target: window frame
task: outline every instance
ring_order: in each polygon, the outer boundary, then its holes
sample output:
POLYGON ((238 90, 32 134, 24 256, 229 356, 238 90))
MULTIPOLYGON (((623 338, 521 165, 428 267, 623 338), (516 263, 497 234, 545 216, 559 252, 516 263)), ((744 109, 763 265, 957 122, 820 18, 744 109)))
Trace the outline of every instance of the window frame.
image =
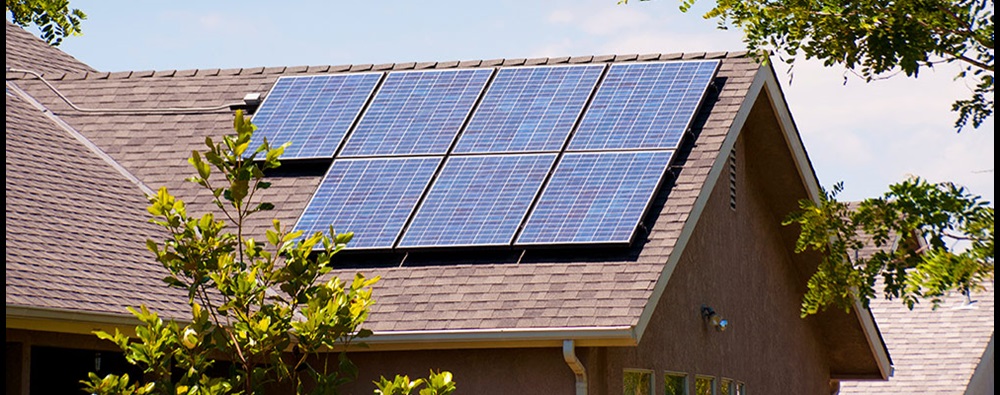
POLYGON ((648 390, 650 395, 658 393, 655 390, 655 371, 650 369, 632 368, 623 368, 622 385, 622 394, 625 394, 626 387, 625 386, 625 376, 629 373, 635 373, 646 374, 650 377, 649 384, 650 382, 648 390))

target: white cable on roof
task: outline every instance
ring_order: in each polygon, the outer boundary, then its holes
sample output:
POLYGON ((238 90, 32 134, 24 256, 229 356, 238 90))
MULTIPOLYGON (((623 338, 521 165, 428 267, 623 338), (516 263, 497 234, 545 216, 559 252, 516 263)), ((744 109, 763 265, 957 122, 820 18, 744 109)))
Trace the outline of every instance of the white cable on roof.
POLYGON ((139 109, 133 108, 86 108, 77 106, 39 73, 31 70, 13 68, 7 67, 6 72, 26 73, 36 77, 63 101, 75 111, 87 113, 118 113, 141 114, 165 114, 188 113, 202 113, 229 110, 233 106, 245 106, 244 102, 207 107, 182 107, 160 108, 143 108, 139 109))

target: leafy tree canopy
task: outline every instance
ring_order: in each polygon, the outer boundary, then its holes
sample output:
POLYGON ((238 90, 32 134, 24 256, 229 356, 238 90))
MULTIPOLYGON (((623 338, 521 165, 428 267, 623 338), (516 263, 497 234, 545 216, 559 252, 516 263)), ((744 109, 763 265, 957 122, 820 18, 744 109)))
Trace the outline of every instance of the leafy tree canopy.
POLYGON ((81 35, 81 22, 87 18, 86 14, 78 9, 70 9, 68 0, 6 0, 6 10, 10 15, 13 23, 23 27, 34 24, 40 29, 42 38, 51 45, 58 46, 65 37, 81 35))
POLYGON ((802 229, 796 247, 797 252, 812 250, 821 252, 824 258, 817 271, 808 282, 808 290, 802 303, 802 316, 813 314, 830 305, 849 309, 855 300, 862 300, 866 305, 870 298, 876 297, 875 284, 880 277, 884 284, 884 297, 901 298, 910 309, 922 298, 929 299, 935 307, 949 291, 956 290, 967 294, 994 277, 994 209, 980 198, 951 183, 930 183, 917 177, 890 186, 890 191, 880 197, 853 204, 838 202, 835 198, 843 184, 838 184, 817 203, 810 200, 800 201, 801 211, 789 215, 784 224, 800 224, 802 229), (954 248, 957 241, 967 242, 969 247, 959 250, 954 248))
MULTIPOLYGON (((705 14, 705 18, 717 19, 720 27, 734 26, 745 32, 745 41, 750 51, 760 54, 773 53, 792 65, 799 54, 808 59, 818 59, 828 66, 840 64, 868 81, 901 72, 916 77, 921 69, 936 64, 958 62, 964 66, 956 78, 973 87, 971 98, 954 102, 953 109, 959 114, 955 125, 959 130, 969 122, 977 128, 994 113, 994 0, 834 0, 821 2, 805 0, 717 0, 714 8, 705 14)), ((698 0, 682 0, 681 10, 688 10, 698 0)))

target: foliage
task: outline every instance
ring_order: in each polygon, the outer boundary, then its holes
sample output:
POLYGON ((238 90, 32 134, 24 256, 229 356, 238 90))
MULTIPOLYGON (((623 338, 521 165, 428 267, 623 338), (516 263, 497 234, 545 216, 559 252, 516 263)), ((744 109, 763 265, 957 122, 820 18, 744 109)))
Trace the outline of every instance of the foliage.
POLYGON ((373 303, 371 287, 379 278, 368 279, 359 273, 351 282, 333 278, 322 283, 318 280, 331 270, 331 257, 347 245, 353 234, 318 233, 303 236, 301 231, 289 232, 275 219, 262 244, 243 235, 251 216, 274 209, 272 203, 256 202, 257 194, 271 186, 264 178, 264 171, 281 166, 277 159, 288 144, 272 149, 267 141, 254 151, 248 149, 255 127, 238 110, 234 121, 235 135, 225 136, 220 143, 206 138, 207 152, 193 152, 189 160, 198 175, 188 178, 208 191, 223 220, 208 212, 200 217, 188 216, 186 205, 163 188, 150 198, 149 212, 154 216, 153 222, 165 228, 170 235, 161 244, 149 239, 147 246, 170 274, 163 280, 169 285, 186 290, 192 318, 189 323, 166 321, 144 307, 129 309, 142 324, 136 327, 135 340, 118 331, 114 335, 95 331, 99 338, 116 342, 130 363, 143 367, 147 384, 112 375, 102 378, 93 374, 83 383, 90 394, 188 394, 259 393, 267 386, 290 386, 295 393, 326 394, 356 377, 356 369, 342 350, 335 364, 320 353, 349 345, 353 340, 368 336, 371 332, 361 328, 373 303), (321 247, 320 253, 313 253, 315 247, 321 247))
POLYGON ((452 374, 446 371, 436 373, 432 370, 427 379, 419 379, 411 381, 408 376, 397 376, 391 381, 382 376, 379 382, 375 382, 377 389, 373 392, 378 395, 410 395, 415 390, 419 388, 418 395, 451 395, 456 389, 455 383, 452 380, 452 374))
POLYGON ((948 291, 957 289, 966 294, 994 275, 994 209, 981 199, 950 183, 932 184, 917 177, 894 185, 882 197, 867 199, 855 206, 835 200, 842 187, 839 183, 817 203, 810 200, 800 200, 801 211, 792 214, 785 220, 785 225, 796 223, 803 227, 796 247, 797 252, 812 250, 822 252, 823 259, 817 271, 809 281, 802 307, 802 316, 813 314, 830 305, 848 309, 856 299, 867 303, 875 294, 874 287, 879 277, 883 279, 885 297, 900 298, 912 309, 920 298, 929 298, 935 306, 948 291), (970 246, 963 251, 956 251, 952 244, 960 240, 968 242, 970 246))
POLYGON ((87 18, 86 14, 78 9, 69 9, 69 0, 6 0, 6 10, 11 16, 13 23, 23 27, 32 24, 40 29, 42 38, 51 45, 56 46, 60 45, 64 37, 81 35, 81 22, 87 18))
MULTIPOLYGON (((869 81, 899 72, 916 77, 921 69, 943 62, 960 62, 963 68, 956 78, 967 83, 973 91, 971 98, 954 102, 953 109, 959 114, 955 125, 960 131, 969 121, 977 128, 993 114, 994 72, 994 0, 836 0, 819 2, 804 0, 716 0, 715 6, 704 18, 718 19, 720 27, 736 26, 745 32, 745 41, 750 51, 762 55, 773 52, 791 64, 797 55, 821 60, 828 66, 841 65, 869 81)), ((682 0, 681 10, 689 10, 696 0, 682 0)))

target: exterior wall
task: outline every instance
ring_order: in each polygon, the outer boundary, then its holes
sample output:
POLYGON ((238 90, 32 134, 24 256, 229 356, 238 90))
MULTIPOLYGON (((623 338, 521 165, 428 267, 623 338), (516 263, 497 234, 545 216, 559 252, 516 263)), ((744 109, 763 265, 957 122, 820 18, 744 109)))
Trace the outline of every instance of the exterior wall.
POLYGON ((756 157, 758 144, 785 144, 773 121, 769 105, 761 100, 755 107, 736 146, 737 168, 737 205, 734 211, 730 206, 730 186, 728 166, 722 173, 645 332, 637 348, 591 349, 587 361, 590 377, 603 376, 602 380, 591 380, 591 394, 621 394, 623 369, 653 369, 656 393, 664 394, 662 374, 666 371, 687 372, 692 381, 695 374, 743 381, 749 394, 829 394, 830 370, 825 361, 826 352, 817 329, 811 321, 799 318, 800 299, 805 289, 805 280, 791 257, 793 246, 782 233, 781 221, 787 212, 776 212, 775 203, 763 192, 771 188, 782 188, 793 202, 806 195, 801 185, 777 185, 775 180, 788 179, 782 172, 795 172, 789 158, 756 157), (703 320, 699 310, 704 303, 731 322, 726 332, 718 332, 703 320))
POLYGON ((575 383, 574 375, 563 359, 561 348, 540 348, 536 349, 443 350, 432 350, 389 352, 365 352, 351 353, 348 357, 359 367, 359 377, 355 382, 341 388, 344 394, 371 394, 375 386, 371 383, 383 376, 390 378, 397 374, 405 374, 412 378, 427 377, 429 369, 451 371, 455 376, 459 394, 572 394, 575 383))

